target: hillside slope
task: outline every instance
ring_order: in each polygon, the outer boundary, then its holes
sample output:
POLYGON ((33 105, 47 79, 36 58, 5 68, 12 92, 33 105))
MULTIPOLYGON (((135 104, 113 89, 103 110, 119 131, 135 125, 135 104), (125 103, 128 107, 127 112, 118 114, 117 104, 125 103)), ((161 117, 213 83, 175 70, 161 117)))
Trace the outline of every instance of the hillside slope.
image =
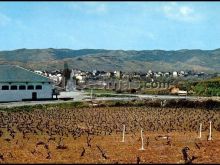
POLYGON ((57 49, 49 48, 47 49, 21 49, 10 51, 0 51, 0 64, 6 63, 15 64, 34 69, 45 69, 50 70, 63 68, 63 62, 66 60, 71 68, 76 68, 84 70, 95 70, 93 69, 112 71, 117 70, 128 71, 146 71, 150 69, 157 71, 188 70, 192 70, 210 72, 220 72, 220 49, 212 50, 201 50, 197 49, 191 50, 186 49, 174 51, 154 50, 144 50, 140 51, 130 50, 127 51, 121 50, 88 49, 75 50, 67 49, 57 49))

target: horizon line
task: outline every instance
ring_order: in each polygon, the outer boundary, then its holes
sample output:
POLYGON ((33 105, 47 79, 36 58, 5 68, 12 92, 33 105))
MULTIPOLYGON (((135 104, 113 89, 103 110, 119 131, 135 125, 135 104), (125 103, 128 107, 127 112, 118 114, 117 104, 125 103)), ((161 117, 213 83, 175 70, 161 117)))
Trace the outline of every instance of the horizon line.
POLYGON ((198 50, 207 51, 216 50, 220 49, 220 46, 219 48, 211 49, 201 49, 197 48, 189 49, 185 48, 179 49, 168 49, 170 50, 164 49, 113 49, 97 48, 82 48, 78 49, 68 48, 53 48, 50 47, 46 48, 19 48, 15 49, 1 50, 0 51, 13 51, 25 49, 30 50, 38 49, 36 50, 45 49, 61 49, 76 50, 100 50, 115 51, 121 51, 119 50, 124 51, 143 51, 147 50, 154 51, 158 50, 161 51, 174 51, 189 50, 198 50))

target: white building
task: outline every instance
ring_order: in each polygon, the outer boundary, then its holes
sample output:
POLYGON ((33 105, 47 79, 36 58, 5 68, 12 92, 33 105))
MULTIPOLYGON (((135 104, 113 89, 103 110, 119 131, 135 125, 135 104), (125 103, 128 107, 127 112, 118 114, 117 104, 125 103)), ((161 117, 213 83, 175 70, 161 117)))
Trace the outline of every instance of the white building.
POLYGON ((186 96, 187 95, 187 91, 179 90, 178 93, 178 95, 182 96, 186 96))
POLYGON ((77 74, 76 79, 78 79, 80 83, 84 83, 85 81, 86 76, 84 75, 78 75, 77 74))
POLYGON ((114 71, 115 77, 120 78, 122 77, 122 72, 120 71, 114 71))
POLYGON ((20 101, 25 100, 33 100, 52 99, 53 97, 53 85, 52 81, 48 78, 26 69, 18 66, 12 65, 0 65, 0 102, 20 101))
POLYGON ((173 77, 177 77, 178 76, 178 72, 176 71, 173 72, 173 77))

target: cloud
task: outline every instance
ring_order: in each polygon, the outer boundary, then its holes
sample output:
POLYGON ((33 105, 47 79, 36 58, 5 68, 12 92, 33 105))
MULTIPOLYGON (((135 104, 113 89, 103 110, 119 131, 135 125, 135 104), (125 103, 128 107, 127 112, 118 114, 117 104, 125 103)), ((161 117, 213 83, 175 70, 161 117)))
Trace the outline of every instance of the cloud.
POLYGON ((82 2, 78 3, 80 2, 71 4, 71 6, 73 9, 81 11, 88 14, 103 14, 107 12, 108 10, 107 6, 105 6, 107 5, 101 2, 82 2))
POLYGON ((1 13, 0 14, 0 26, 4 26, 11 22, 11 19, 7 16, 1 13))
POLYGON ((201 14, 196 13, 196 10, 195 12, 194 8, 188 6, 178 5, 177 3, 173 2, 167 5, 163 6, 162 9, 166 17, 173 20, 180 21, 189 22, 193 22, 201 20, 202 17, 201 14))

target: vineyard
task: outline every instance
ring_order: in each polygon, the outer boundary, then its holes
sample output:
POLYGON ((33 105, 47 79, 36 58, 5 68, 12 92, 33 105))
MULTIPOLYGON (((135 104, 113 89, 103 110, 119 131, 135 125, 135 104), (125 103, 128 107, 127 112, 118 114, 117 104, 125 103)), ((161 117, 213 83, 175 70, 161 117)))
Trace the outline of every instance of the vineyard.
POLYGON ((53 106, 42 109, 36 108, 28 111, 24 110, 9 111, 3 110, 0 113, 0 162, 3 163, 184 163, 183 148, 188 146, 188 153, 194 158, 193 163, 220 163, 220 150, 218 146, 220 145, 220 113, 219 109, 168 107, 139 106, 89 107, 70 107, 66 108, 57 106, 53 106), (212 140, 208 142, 209 125, 209 121, 212 121, 212 140), (202 123, 202 137, 198 138, 199 124, 202 123), (141 142, 141 128, 143 131, 143 144, 141 142), (122 143, 123 131, 123 127, 125 128, 124 140, 122 143), (142 144, 145 150, 140 150, 142 144))

